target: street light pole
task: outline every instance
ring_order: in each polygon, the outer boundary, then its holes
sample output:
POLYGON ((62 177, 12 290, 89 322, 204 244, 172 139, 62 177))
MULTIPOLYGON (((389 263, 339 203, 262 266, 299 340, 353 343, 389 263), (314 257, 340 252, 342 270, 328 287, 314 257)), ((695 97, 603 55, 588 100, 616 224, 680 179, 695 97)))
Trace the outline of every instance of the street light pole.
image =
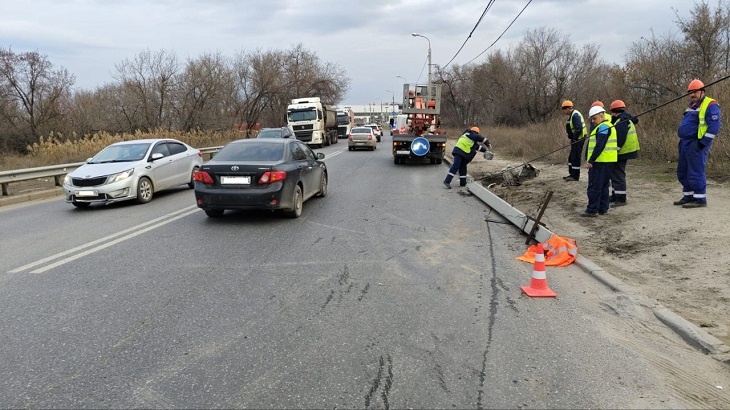
POLYGON ((428 101, 432 100, 431 99, 431 46, 430 39, 427 37, 418 33, 412 33, 412 36, 417 37, 421 37, 425 38, 428 42, 428 72, 427 87, 428 87, 427 91, 427 95, 428 101))

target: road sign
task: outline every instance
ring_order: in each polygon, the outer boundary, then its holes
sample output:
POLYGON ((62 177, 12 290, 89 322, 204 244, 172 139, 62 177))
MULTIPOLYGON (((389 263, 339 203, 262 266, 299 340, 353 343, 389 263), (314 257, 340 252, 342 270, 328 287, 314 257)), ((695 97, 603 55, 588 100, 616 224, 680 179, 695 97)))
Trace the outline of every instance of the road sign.
POLYGON ((415 156, 423 156, 427 154, 430 150, 430 146, 429 141, 423 137, 419 137, 414 139, 411 145, 411 150, 415 156))

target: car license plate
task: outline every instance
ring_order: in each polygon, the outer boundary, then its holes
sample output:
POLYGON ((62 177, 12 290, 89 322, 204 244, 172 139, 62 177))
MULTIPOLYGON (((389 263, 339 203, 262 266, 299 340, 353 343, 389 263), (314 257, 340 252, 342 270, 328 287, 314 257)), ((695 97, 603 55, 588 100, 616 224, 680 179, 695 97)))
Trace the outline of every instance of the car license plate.
POLYGON ((84 190, 80 191, 77 191, 75 196, 80 197, 93 197, 98 196, 98 192, 94 190, 84 190))
POLYGON ((396 154, 401 155, 407 155, 411 152, 402 150, 398 150, 397 149, 396 154))
POLYGON ((251 180, 251 176, 221 176, 221 184, 230 184, 245 185, 250 184, 251 180))
POLYGON ((365 143, 363 142, 356 142, 356 145, 365 145, 365 143))

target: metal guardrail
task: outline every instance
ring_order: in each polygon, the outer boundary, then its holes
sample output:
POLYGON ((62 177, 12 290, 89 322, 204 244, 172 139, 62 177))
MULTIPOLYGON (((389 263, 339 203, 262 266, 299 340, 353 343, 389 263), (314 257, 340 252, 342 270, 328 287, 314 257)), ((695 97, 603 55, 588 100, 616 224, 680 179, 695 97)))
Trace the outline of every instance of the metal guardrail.
MULTIPOLYGON (((0 171, 0 184, 2 188, 2 196, 9 196, 9 183, 24 181, 40 178, 54 178, 55 186, 59 187, 62 186, 63 178, 67 174, 86 163, 84 162, 73 163, 54 165, 39 167, 4 171, 0 171)), ((211 156, 222 148, 221 145, 216 147, 199 148, 205 159, 205 155, 211 156)))

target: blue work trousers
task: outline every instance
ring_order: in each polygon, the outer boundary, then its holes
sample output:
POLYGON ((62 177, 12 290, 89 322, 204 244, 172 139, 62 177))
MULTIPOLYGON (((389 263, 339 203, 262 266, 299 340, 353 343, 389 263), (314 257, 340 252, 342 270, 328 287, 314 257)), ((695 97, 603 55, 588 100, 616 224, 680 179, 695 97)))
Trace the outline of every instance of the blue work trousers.
POLYGON ((573 141, 570 147, 570 151, 568 160, 569 164, 569 175, 575 179, 579 181, 581 168, 582 154, 585 138, 584 138, 577 141, 573 141))
POLYGON ((678 154, 677 177, 683 189, 683 196, 687 199, 692 199, 697 202, 706 203, 706 179, 705 168, 709 151, 711 144, 706 145, 704 148, 700 148, 697 139, 680 139, 678 146, 678 154))
POLYGON ((450 184, 453 178, 458 171, 459 177, 460 186, 466 186, 467 182, 467 165, 470 161, 462 156, 454 153, 453 158, 453 162, 444 181, 445 183, 450 184))
POLYGON ((609 208, 609 191, 610 175, 611 169, 614 163, 600 162, 595 162, 592 167, 588 170, 588 185, 587 189, 588 205, 585 212, 593 214, 598 213, 603 214, 607 212, 609 208))

